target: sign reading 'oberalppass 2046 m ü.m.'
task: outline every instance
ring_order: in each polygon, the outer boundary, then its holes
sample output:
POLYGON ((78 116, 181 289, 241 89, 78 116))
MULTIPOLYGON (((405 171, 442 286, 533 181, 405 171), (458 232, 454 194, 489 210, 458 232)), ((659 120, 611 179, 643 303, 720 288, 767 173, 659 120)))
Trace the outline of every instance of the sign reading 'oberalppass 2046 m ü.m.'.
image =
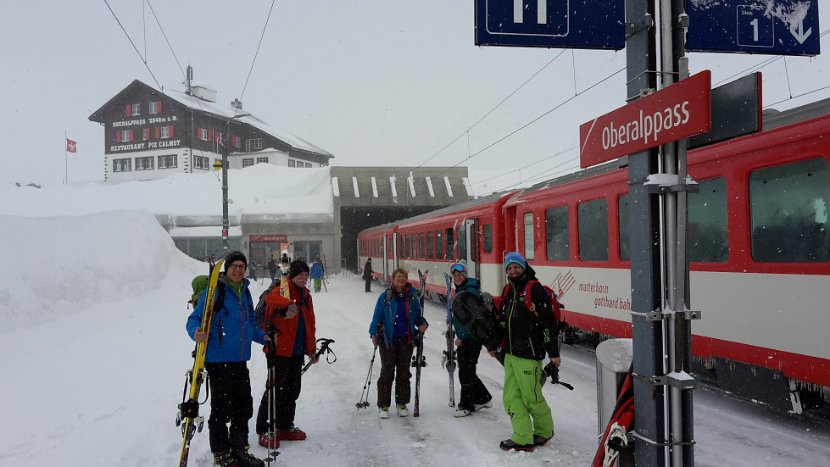
POLYGON ((584 168, 617 158, 709 131, 711 124, 711 80, 710 71, 706 70, 633 102, 625 106, 585 123, 580 126, 580 166, 584 168))

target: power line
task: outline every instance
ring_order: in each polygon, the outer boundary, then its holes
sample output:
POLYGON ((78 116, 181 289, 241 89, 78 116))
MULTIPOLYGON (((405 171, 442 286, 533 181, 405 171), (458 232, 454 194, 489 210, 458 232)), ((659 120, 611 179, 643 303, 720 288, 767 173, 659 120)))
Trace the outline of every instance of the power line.
POLYGON ((149 0, 146 0, 147 5, 149 6, 158 26, 161 31, 170 51, 174 58, 183 76, 187 77, 186 76, 185 72, 181 65, 177 56, 174 51, 172 46, 154 10, 154 9, 149 0))
POLYGON ((276 0, 272 0, 272 3, 267 16, 265 24, 263 28, 261 36, 250 68, 241 94, 239 98, 240 101, 243 100, 244 95, 249 81, 262 43, 271 16, 276 0))
POLYGON ((573 145, 558 152, 554 154, 543 158, 531 163, 508 172, 503 173, 486 179, 475 183, 476 184, 486 183, 487 182, 494 179, 503 177, 508 175, 512 173, 520 171, 532 166, 548 160, 570 151, 577 148, 577 145, 573 145))
POLYGON ((466 134, 468 135, 469 131, 479 124, 497 109, 506 102, 506 101, 538 75, 564 53, 567 50, 563 50, 554 57, 521 84, 498 103, 475 122, 457 136, 451 141, 443 147, 420 164, 418 167, 421 167, 441 153, 457 141, 466 134))
POLYGON ((108 2, 108 0, 103 0, 116 21, 135 51, 138 55, 142 62, 145 66, 159 89, 162 90, 162 86, 156 78, 149 66, 146 60, 138 49, 134 42, 129 35, 108 2))
POLYGON ((570 97, 521 126, 467 157, 453 166, 456 167, 493 147, 514 135, 525 128, 529 126, 568 103, 618 74, 627 69, 623 67, 583 90, 570 97))

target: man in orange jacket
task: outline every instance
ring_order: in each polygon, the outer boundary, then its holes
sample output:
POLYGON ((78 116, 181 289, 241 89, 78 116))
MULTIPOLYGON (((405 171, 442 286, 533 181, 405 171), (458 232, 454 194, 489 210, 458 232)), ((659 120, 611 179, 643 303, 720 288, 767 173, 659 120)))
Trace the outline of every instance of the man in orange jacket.
POLYGON ((289 264, 287 279, 283 276, 281 287, 273 289, 266 297, 266 321, 267 331, 275 337, 276 345, 266 347, 268 366, 273 369, 259 407, 256 424, 256 430, 259 435, 259 444, 270 449, 277 449, 280 440, 293 441, 306 439, 307 434, 294 425, 296 403, 301 391, 301 372, 306 354, 312 362, 317 364, 315 318, 311 293, 306 287, 309 276, 309 265, 299 258, 289 264), (274 412, 270 416, 276 429, 272 434, 269 429, 268 391, 274 384, 274 412))

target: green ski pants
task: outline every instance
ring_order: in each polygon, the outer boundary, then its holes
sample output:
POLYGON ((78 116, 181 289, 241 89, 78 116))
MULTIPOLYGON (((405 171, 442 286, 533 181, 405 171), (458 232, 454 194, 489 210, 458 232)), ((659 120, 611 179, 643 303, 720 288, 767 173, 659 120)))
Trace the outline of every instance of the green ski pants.
POLYGON ((503 395, 503 402, 506 413, 510 416, 513 432, 511 438, 514 442, 521 444, 533 444, 533 435, 540 435, 547 438, 553 437, 554 424, 549 406, 544 398, 540 381, 542 370, 542 361, 517 357, 507 353, 504 362, 505 377, 503 395))

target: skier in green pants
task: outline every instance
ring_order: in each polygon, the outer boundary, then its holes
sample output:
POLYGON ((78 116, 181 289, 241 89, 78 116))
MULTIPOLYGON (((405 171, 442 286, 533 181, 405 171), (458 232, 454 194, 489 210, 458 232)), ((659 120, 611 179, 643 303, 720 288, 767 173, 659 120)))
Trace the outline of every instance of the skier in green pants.
POLYGON ((505 255, 504 266, 508 281, 501 295, 500 311, 505 332, 505 357, 504 361, 505 377, 503 395, 503 403, 512 425, 513 435, 500 443, 501 450, 533 451, 536 446, 545 445, 554 435, 554 425, 550 409, 542 393, 541 379, 543 368, 542 362, 547 352, 552 363, 558 366, 561 362, 557 334, 558 332, 548 294, 536 278, 533 270, 519 253, 512 252, 505 255))

